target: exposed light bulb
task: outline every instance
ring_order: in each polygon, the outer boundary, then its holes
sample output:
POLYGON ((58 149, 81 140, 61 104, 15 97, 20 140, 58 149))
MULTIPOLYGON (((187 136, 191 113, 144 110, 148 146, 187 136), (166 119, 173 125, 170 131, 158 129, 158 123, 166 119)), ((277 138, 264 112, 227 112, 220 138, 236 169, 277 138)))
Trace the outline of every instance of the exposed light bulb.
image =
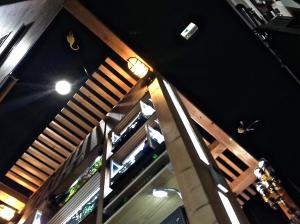
POLYGON ((61 95, 65 95, 69 93, 70 93, 71 89, 71 85, 68 81, 64 80, 63 80, 56 82, 55 86, 55 90, 61 95))

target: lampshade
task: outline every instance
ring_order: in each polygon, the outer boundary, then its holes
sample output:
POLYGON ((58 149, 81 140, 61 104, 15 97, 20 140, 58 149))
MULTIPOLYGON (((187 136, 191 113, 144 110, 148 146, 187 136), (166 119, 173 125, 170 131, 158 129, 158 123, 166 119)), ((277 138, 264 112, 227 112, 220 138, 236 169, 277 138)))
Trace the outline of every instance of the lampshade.
POLYGON ((144 77, 147 73, 148 73, 149 69, 144 63, 137 58, 133 57, 132 57, 127 60, 128 64, 128 67, 132 73, 140 78, 144 77))

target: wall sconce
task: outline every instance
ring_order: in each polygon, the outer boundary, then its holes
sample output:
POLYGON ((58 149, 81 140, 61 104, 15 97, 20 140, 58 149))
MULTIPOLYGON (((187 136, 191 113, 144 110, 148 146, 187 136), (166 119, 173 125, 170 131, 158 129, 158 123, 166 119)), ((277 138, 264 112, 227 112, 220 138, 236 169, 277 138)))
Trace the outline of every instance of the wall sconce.
POLYGON ((127 60, 128 64, 128 67, 132 73, 140 78, 142 78, 148 73, 149 69, 150 68, 137 58, 135 57, 131 57, 127 60))

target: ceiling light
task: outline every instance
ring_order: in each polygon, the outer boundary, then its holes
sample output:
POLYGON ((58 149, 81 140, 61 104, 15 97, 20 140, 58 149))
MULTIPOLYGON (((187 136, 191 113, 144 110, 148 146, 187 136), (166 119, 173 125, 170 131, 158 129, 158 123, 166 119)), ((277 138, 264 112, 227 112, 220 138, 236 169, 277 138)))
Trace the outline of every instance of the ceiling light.
POLYGON ((163 198, 168 197, 168 192, 164 190, 160 189, 159 190, 157 189, 153 189, 152 194, 154 197, 163 198))
POLYGON ((182 32, 181 35, 183 37, 187 40, 198 30, 198 26, 195 24, 191 22, 182 32))
POLYGON ((136 57, 132 57, 127 60, 128 63, 128 67, 132 73, 140 78, 142 78, 148 73, 149 69, 144 63, 137 58, 136 57))
POLYGON ((61 95, 65 95, 69 93, 71 90, 71 85, 68 81, 64 80, 60 80, 62 81, 58 81, 55 86, 55 90, 61 95))
POLYGON ((15 210, 9 207, 2 204, 0 206, 0 218, 4 219, 5 220, 9 221, 13 218, 15 214, 15 210))

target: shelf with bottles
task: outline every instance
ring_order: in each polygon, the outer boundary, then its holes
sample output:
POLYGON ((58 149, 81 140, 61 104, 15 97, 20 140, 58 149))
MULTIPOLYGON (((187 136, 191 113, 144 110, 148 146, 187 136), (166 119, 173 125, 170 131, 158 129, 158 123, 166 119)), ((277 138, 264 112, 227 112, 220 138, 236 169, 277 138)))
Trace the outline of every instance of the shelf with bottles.
POLYGON ((143 99, 138 102, 134 107, 120 122, 112 131, 111 133, 112 147, 111 151, 114 153, 120 149, 140 128, 144 126, 148 119, 152 117, 155 112, 154 108, 153 110, 153 105, 151 101, 148 97, 147 94, 143 99))

